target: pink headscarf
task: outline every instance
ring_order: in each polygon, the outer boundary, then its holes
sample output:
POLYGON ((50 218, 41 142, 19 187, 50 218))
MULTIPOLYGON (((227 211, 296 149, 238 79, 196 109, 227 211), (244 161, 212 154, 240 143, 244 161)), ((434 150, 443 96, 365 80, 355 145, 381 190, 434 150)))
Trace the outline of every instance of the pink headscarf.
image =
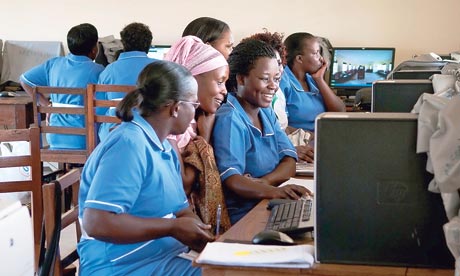
POLYGON ((192 36, 185 36, 173 45, 166 55, 164 60, 175 62, 184 66, 195 76, 207 72, 211 71, 220 67, 229 65, 223 55, 211 46, 202 42, 198 37, 192 36))

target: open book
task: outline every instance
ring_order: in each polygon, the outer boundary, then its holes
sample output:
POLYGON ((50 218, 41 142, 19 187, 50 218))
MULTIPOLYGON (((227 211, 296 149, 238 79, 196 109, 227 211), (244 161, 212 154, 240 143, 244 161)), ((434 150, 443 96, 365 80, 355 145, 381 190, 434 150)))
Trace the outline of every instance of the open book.
POLYGON ((278 246, 232 243, 214 242, 207 244, 205 248, 196 260, 196 263, 203 264, 209 264, 229 266, 272 267, 295 268, 310 268, 314 262, 314 247, 310 245, 278 246))

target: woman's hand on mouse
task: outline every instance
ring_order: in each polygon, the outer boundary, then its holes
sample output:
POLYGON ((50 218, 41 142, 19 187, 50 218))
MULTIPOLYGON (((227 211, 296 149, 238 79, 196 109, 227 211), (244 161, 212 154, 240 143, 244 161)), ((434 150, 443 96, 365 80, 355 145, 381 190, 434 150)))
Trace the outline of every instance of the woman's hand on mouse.
POLYGON ((278 198, 299 199, 303 196, 307 195, 312 196, 313 194, 310 190, 302 186, 293 184, 287 184, 289 185, 284 185, 280 187, 275 187, 274 190, 273 197, 271 198, 278 198))

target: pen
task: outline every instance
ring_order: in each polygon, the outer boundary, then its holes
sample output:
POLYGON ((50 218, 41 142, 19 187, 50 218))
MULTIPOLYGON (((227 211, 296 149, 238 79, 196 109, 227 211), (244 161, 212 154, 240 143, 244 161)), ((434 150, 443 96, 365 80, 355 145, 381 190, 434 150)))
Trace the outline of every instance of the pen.
POLYGON ((218 236, 219 234, 220 227, 221 215, 221 205, 219 204, 217 209, 216 224, 216 231, 215 235, 218 236))

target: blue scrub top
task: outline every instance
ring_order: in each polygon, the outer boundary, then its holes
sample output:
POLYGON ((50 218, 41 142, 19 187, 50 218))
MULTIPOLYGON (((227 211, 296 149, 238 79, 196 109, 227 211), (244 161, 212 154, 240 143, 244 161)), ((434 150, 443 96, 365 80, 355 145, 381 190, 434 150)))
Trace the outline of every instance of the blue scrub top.
MULTIPOLYGON (((32 87, 39 86, 50 86, 80 88, 86 88, 88 83, 96 83, 100 74, 104 68, 102 65, 94 63, 89 57, 69 54, 64 57, 56 57, 49 60, 44 63, 33 68, 21 75, 21 81, 32 87)), ((86 137, 78 135, 47 134, 47 141, 50 145, 50 148, 81 149, 86 149, 86 137)), ((51 127, 52 126, 84 127, 85 123, 84 116, 67 114, 52 114, 49 122, 51 127)), ((79 106, 83 106, 83 98, 78 95, 51 94, 50 99, 52 103, 69 104, 79 106)))
MULTIPOLYGON (((84 167, 82 174, 79 198, 79 219, 82 220, 84 208, 90 208, 108 211, 118 214, 125 213, 139 217, 175 219, 175 214, 181 210, 188 207, 188 202, 182 186, 178 157, 167 140, 161 143, 153 128, 135 111, 134 118, 132 122, 124 122, 104 141, 92 153, 84 167)), ((187 250, 186 246, 170 236, 148 241, 129 244, 118 244, 97 240, 88 236, 84 231, 85 224, 82 224, 83 235, 78 247, 81 262, 80 269, 82 275, 149 275, 167 271, 178 264, 173 264, 177 254, 187 250)), ((184 266, 184 270, 190 269, 191 265, 188 261, 188 266, 184 266)))
MULTIPOLYGON (((227 102, 217 110, 213 133, 212 147, 213 145, 217 166, 220 173, 222 182, 232 175, 237 174, 242 175, 249 174, 253 177, 258 178, 263 176, 273 171, 282 159, 286 156, 290 156, 297 159, 296 150, 285 133, 280 127, 272 107, 260 108, 259 115, 263 128, 262 132, 252 124, 248 116, 233 94, 229 92, 227 102)), ((257 204, 258 200, 243 199, 230 192, 226 192, 225 197, 232 225, 236 222, 257 204)))
POLYGON ((286 109, 288 117, 288 125, 292 127, 299 128, 314 132, 315 120, 318 115, 326 111, 326 109, 323 98, 316 83, 310 75, 306 74, 305 78, 310 89, 310 91, 304 91, 301 84, 296 78, 288 66, 285 67, 285 68, 279 85, 286 98, 286 109))
MULTIPOLYGON (((118 59, 114 62, 108 65, 99 77, 98 83, 101 84, 128 85, 136 85, 139 74, 147 65, 158 60, 156 59, 149 58, 145 52, 137 51, 122 52, 118 59)), ((96 93, 96 98, 106 100, 120 99, 125 97, 126 93, 120 92, 111 92, 107 93, 96 93)), ((100 141, 102 141, 106 138, 110 131, 115 125, 111 123, 104 123, 99 126, 98 133, 100 141)), ((97 114, 106 114, 111 116, 115 116, 115 109, 99 108, 98 107, 97 114)))

